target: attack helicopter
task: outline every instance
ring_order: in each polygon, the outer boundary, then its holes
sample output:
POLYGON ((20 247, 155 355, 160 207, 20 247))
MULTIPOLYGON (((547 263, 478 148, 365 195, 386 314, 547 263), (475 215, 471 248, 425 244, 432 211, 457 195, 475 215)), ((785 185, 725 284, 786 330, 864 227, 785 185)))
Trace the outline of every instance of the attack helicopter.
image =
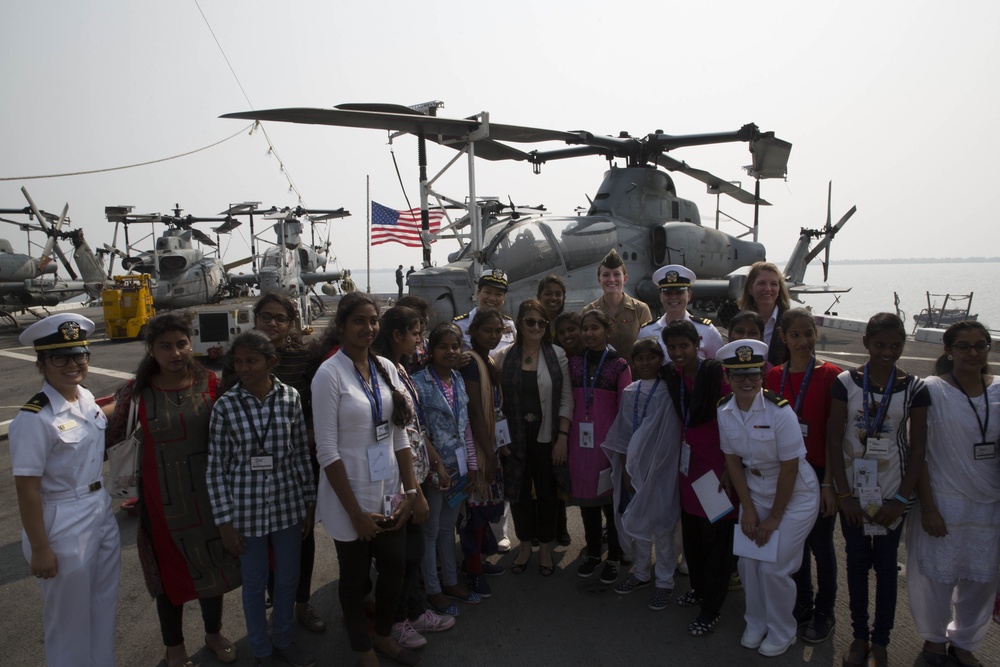
MULTIPOLYGON (((69 220, 67 203, 59 216, 38 208, 25 188, 21 187, 29 206, 21 208, 0 209, 0 215, 26 215, 30 223, 1 218, 0 221, 15 225, 28 234, 28 246, 32 245, 30 232, 42 232, 48 239, 39 258, 14 252, 9 240, 0 239, 0 304, 24 307, 54 305, 71 298, 85 294, 91 298, 99 297, 104 281, 103 266, 84 238, 82 229, 63 230, 69 220), (58 244, 59 239, 70 241, 74 248, 73 257, 80 272, 79 276, 58 244), (66 280, 58 276, 58 264, 51 259, 54 253, 70 278, 66 280)), ((0 315, 10 324, 12 319, 6 311, 0 310, 0 315)))
MULTIPOLYGON (((340 271, 325 272, 330 244, 328 232, 325 245, 316 245, 315 224, 349 216, 350 212, 343 208, 332 210, 306 209, 300 206, 278 209, 274 207, 265 211, 258 211, 259 202, 231 205, 224 213, 227 217, 246 215, 250 218, 254 272, 248 275, 228 276, 232 286, 256 284, 261 293, 277 291, 298 302, 303 325, 308 325, 314 318, 314 311, 324 309, 321 299, 311 295, 311 286, 320 283, 330 283, 341 278, 340 271), (274 221, 271 227, 277 240, 260 255, 260 265, 258 269, 255 241, 265 242, 254 233, 253 214, 263 215, 264 220, 274 221), (305 244, 302 239, 303 224, 299 218, 310 220, 311 244, 305 244)), ((232 231, 240 222, 233 220, 214 230, 218 233, 232 231)), ((324 291, 329 292, 328 285, 324 285, 324 291)))
MULTIPOLYGON (((230 286, 227 272, 234 267, 247 263, 249 259, 227 264, 219 257, 206 254, 200 247, 195 247, 194 242, 217 249, 218 243, 203 232, 193 227, 194 222, 218 222, 231 225, 232 217, 196 217, 191 215, 181 216, 182 210, 176 205, 172 214, 132 214, 133 206, 105 206, 105 214, 108 221, 115 223, 114 243, 110 246, 105 245, 104 251, 120 258, 124 270, 150 274, 154 280, 153 297, 155 307, 159 309, 182 308, 217 302, 234 294, 230 286), (129 226, 136 223, 153 225, 160 223, 168 226, 155 242, 154 250, 133 255, 133 247, 129 239, 129 226), (124 226, 125 253, 115 247, 119 225, 124 226)), ((108 271, 109 278, 113 270, 113 258, 108 271)))
MULTIPOLYGON (((684 264, 698 275, 692 306, 701 312, 730 313, 747 277, 733 272, 766 258, 765 247, 757 241, 760 207, 770 205, 760 197, 760 180, 785 177, 791 145, 750 123, 733 132, 672 136, 660 130, 639 138, 630 135, 602 136, 584 131, 568 132, 492 123, 486 111, 463 120, 434 116, 440 102, 413 107, 385 104, 348 104, 329 109, 288 108, 226 114, 222 117, 380 129, 396 134, 409 133, 467 154, 470 189, 467 206, 468 244, 443 267, 429 266, 409 276, 410 292, 429 300, 436 319, 449 319, 472 308, 477 278, 484 267, 504 269, 510 281, 507 303, 512 305, 535 295, 539 279, 551 272, 563 276, 567 282, 566 310, 578 309, 601 294, 595 278, 597 264, 612 247, 626 260, 629 271, 628 291, 659 311, 658 290, 651 277, 657 267, 669 264, 684 264), (593 155, 604 157, 612 164, 584 216, 522 216, 484 227, 475 188, 474 159, 528 161, 536 174, 547 161, 593 155), (695 202, 680 198, 669 172, 683 173, 706 184, 710 194, 727 195, 754 208, 753 226, 737 237, 703 225, 695 202), (756 183, 753 194, 732 183, 665 154, 674 149, 729 142, 747 142, 753 162, 746 170, 756 183), (569 147, 525 152, 510 143, 563 142, 569 147)), ((799 268, 813 238, 823 237, 826 249, 837 229, 828 224, 819 234, 803 234, 790 263, 799 268)), ((461 205, 431 190, 424 173, 424 153, 421 149, 421 204, 425 210, 429 196, 461 205)), ((425 244, 433 237, 425 232, 425 244)))

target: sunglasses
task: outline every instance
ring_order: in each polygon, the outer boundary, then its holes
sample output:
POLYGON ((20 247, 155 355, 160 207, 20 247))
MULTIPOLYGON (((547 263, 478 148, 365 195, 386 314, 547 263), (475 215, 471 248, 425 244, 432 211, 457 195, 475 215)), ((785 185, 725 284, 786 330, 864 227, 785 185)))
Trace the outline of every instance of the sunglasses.
POLYGON ((256 317, 262 322, 266 324, 273 321, 279 324, 286 324, 290 322, 290 318, 284 314, 274 314, 267 312, 261 312, 256 317))
POLYGON ((70 355, 56 355, 48 357, 53 367, 59 368, 66 367, 71 359, 78 366, 88 365, 91 354, 87 352, 85 353, 78 353, 70 355))
POLYGON ((521 321, 528 327, 535 328, 535 327, 542 328, 546 327, 548 325, 548 321, 545 319, 525 318, 521 321))

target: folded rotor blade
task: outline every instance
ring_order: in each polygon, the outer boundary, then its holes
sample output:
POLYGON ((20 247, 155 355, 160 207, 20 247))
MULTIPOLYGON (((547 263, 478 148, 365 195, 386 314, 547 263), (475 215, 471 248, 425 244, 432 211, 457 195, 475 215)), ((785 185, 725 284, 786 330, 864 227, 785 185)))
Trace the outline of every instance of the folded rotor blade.
POLYGON ((769 207, 770 203, 762 199, 758 201, 753 193, 748 192, 729 182, 706 171, 694 168, 667 155, 658 155, 656 159, 657 164, 671 171, 681 172, 706 184, 714 190, 728 195, 745 204, 757 204, 769 207))

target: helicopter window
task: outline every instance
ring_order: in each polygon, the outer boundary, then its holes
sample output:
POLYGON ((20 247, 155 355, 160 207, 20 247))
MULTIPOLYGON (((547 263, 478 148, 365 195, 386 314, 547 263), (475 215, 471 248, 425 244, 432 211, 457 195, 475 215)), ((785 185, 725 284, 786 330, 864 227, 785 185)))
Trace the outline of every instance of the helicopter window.
POLYGON ((512 282, 537 275, 550 272, 561 264, 559 254, 550 242, 542 224, 530 222, 506 230, 503 237, 490 256, 490 264, 502 268, 508 275, 508 279, 512 282))
POLYGON ((611 247, 617 247, 617 230, 613 222, 603 217, 590 217, 586 218, 573 218, 555 219, 548 221, 553 235, 559 238, 567 270, 573 270, 600 262, 611 247))

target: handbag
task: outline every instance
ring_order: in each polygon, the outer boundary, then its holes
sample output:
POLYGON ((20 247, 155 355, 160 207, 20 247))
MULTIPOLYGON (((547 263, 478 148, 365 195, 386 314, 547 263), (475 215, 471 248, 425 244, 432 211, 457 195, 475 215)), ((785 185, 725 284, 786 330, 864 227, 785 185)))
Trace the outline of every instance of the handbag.
POLYGON ((110 472, 110 479, 107 488, 109 494, 115 498, 130 498, 137 497, 140 472, 142 447, 144 439, 144 435, 140 424, 138 406, 138 400, 130 400, 130 405, 125 438, 107 449, 110 472))

